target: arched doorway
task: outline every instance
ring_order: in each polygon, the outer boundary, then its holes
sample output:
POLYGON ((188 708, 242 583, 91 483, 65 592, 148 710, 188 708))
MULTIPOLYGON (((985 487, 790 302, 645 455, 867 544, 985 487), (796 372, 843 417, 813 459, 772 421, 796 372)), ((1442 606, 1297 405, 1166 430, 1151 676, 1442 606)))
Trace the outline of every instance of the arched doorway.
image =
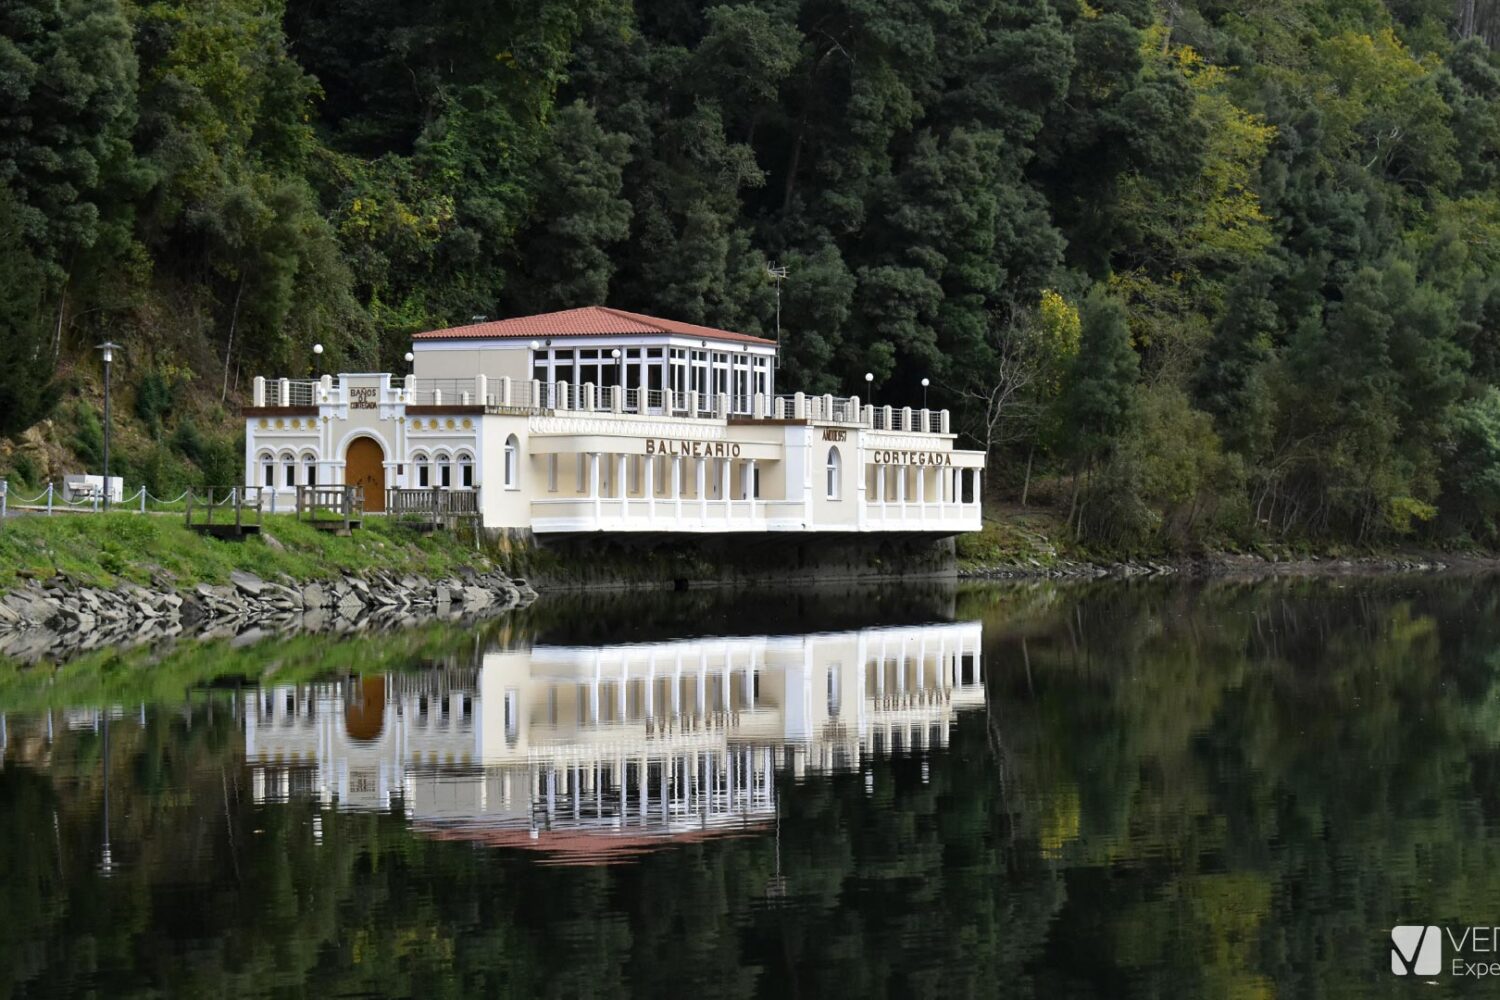
POLYGON ((348 447, 345 459, 345 484, 364 487, 364 511, 378 513, 384 512, 385 471, 383 450, 378 442, 372 438, 362 436, 353 440, 348 447))
POLYGON ((376 675, 360 678, 358 696, 345 706, 345 728, 349 739, 360 742, 372 742, 380 737, 383 730, 386 699, 386 682, 383 676, 376 675))

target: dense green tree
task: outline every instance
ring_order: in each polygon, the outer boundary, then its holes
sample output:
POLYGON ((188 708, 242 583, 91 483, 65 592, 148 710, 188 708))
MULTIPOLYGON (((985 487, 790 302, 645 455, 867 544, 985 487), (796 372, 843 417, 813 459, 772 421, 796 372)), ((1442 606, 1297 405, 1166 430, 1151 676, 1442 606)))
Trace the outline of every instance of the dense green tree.
MULTIPOLYGON (((18 0, 0 11, 0 171, 26 254, 6 266, 40 269, 40 297, 21 306, 63 362, 104 336, 130 341, 134 380, 172 369, 203 399, 164 420, 197 419, 207 439, 228 441, 208 406, 241 394, 251 369, 305 371, 311 342, 324 342, 332 366, 394 367, 413 330, 597 301, 765 334, 781 326, 783 387, 862 394, 868 370, 883 401, 916 403, 924 377, 963 429, 994 428, 988 403, 1015 356, 1007 338, 1048 294, 1066 305, 1102 284, 1126 306, 1129 338, 1113 381, 1155 401, 1197 442, 1204 412, 1239 476, 1212 477, 1216 509, 1252 509, 1260 533, 1381 543, 1409 534, 1483 536, 1454 450, 1500 375, 1500 59, 1493 50, 1500 7, 1485 0, 1263 0, 1238 6, 1213 0, 967 0, 955 6, 822 0, 637 5, 618 0, 305 0, 18 0)), ((992 489, 1065 496, 1090 463, 1140 502, 1138 522, 1169 531, 1173 491, 1153 490, 1137 424, 1075 425, 1054 372, 1026 400, 1032 434, 980 434, 994 449, 992 489)), ((46 410, 43 396, 13 419, 18 427, 46 410)))
POLYGON ((10 197, 0 187, 0 434, 18 433, 28 427, 47 411, 53 366, 47 329, 42 307, 42 295, 45 284, 43 267, 31 255, 24 239, 20 213, 10 197))
POLYGON ((589 107, 576 102, 560 110, 550 132, 550 147, 540 166, 541 182, 532 208, 533 220, 520 240, 526 249, 517 263, 518 281, 511 293, 519 308, 535 312, 607 302, 615 266, 610 252, 629 235, 631 205, 622 197, 623 169, 629 158, 628 137, 604 132, 589 107))
POLYGON ((1138 358, 1131 344, 1126 310, 1120 301, 1097 287, 1085 301, 1080 311, 1081 325, 1079 349, 1071 370, 1062 403, 1070 440, 1068 450, 1078 462, 1087 463, 1104 456, 1132 429, 1137 416, 1136 381, 1138 358))
POLYGON ((1127 314, 1122 302, 1096 286, 1080 309, 1081 329, 1079 345, 1061 401, 1064 448, 1074 463, 1073 497, 1068 516, 1070 523, 1080 517, 1078 500, 1084 472, 1092 475, 1095 465, 1114 456, 1117 448, 1134 429, 1139 413, 1137 379, 1139 359, 1131 343, 1127 314))
POLYGON ((1272 298, 1272 285, 1269 274, 1262 268, 1244 271, 1227 293, 1225 309, 1209 343, 1195 381, 1196 396, 1203 409, 1213 417, 1219 433, 1230 448, 1252 459, 1263 451, 1270 431, 1271 406, 1265 372, 1274 355, 1273 344, 1281 326, 1272 298))

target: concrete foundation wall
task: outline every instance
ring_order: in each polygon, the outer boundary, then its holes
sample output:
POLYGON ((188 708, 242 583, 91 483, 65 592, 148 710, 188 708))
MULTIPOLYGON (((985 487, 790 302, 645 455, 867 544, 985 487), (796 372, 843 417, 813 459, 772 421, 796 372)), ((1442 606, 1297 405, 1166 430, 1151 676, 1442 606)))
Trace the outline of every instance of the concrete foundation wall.
POLYGON ((523 573, 539 589, 610 587, 700 587, 760 582, 810 584, 818 582, 904 578, 949 579, 956 575, 953 538, 894 535, 813 534, 792 536, 712 535, 683 537, 607 535, 586 535, 539 540, 526 529, 501 529, 488 531, 488 545, 523 573))

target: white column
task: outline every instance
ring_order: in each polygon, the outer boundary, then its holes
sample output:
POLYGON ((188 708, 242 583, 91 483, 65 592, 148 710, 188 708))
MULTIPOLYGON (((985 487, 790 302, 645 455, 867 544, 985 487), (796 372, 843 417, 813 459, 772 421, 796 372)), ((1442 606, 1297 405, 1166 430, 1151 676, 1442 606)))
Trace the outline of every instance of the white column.
POLYGON ((723 711, 727 714, 731 711, 732 679, 732 655, 726 650, 724 660, 721 682, 721 690, 723 711))
POLYGON ((916 487, 916 501, 919 518, 925 519, 926 512, 925 507, 925 477, 926 469, 922 466, 915 467, 916 487))
POLYGON ((682 480, 682 457, 675 454, 672 458, 672 467, 671 493, 675 506, 675 517, 680 523, 682 516, 682 498, 681 494, 682 480))
POLYGON ((655 668, 656 662, 654 653, 648 660, 647 678, 645 682, 644 697, 644 709, 648 719, 654 718, 654 702, 655 668))
POLYGON ((655 494, 654 471, 656 464, 656 456, 648 455, 643 458, 644 463, 642 484, 647 503, 648 518, 654 520, 655 516, 655 494))
POLYGON ((674 670, 672 684, 671 710, 674 720, 680 724, 681 706, 682 662, 681 652, 677 651, 674 658, 674 670))
POLYGON ((593 499, 594 516, 596 520, 601 516, 601 501, 599 453, 589 452, 589 496, 593 499))
POLYGON ((617 456, 617 477, 616 492, 620 500, 620 514, 623 518, 628 508, 628 492, 629 484, 627 472, 629 459, 627 455, 621 454, 617 456))
POLYGON ((732 466, 730 458, 719 459, 720 465, 720 497, 724 502, 726 521, 730 513, 731 479, 732 466))
POLYGON ((880 517, 883 524, 886 516, 886 481, 885 477, 886 467, 883 465, 876 465, 876 487, 877 495, 880 511, 880 517))
POLYGON ((756 512, 756 493, 755 489, 756 479, 756 464, 754 459, 746 461, 742 469, 744 498, 748 504, 748 514, 753 518, 756 512))
POLYGON ((701 651, 699 658, 699 670, 696 684, 697 710, 700 718, 706 715, 706 695, 707 661, 706 651, 701 651))
POLYGON ((700 518, 706 521, 707 517, 707 494, 706 459, 699 457, 696 461, 696 485, 700 508, 700 518))

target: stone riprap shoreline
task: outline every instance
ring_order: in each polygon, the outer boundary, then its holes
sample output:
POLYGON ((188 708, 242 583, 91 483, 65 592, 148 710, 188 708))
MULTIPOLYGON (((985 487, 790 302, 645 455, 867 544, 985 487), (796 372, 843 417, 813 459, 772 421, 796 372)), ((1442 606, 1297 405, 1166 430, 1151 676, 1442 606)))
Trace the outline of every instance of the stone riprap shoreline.
POLYGON ((1421 554, 1417 555, 1272 559, 1258 556, 1224 555, 1181 561, 1134 560, 1093 562, 1074 560, 1041 561, 1027 558, 959 568, 958 576, 963 579, 1002 580, 1058 579, 1063 580, 1124 579, 1177 576, 1193 578, 1258 578, 1282 576, 1344 576, 1461 571, 1500 571, 1500 560, 1487 556, 1421 554))
POLYGON ((419 575, 382 572, 315 581, 265 580, 248 572, 235 570, 228 585, 199 584, 189 589, 121 584, 111 588, 81 585, 63 576, 30 582, 0 597, 0 655, 28 663, 40 659, 61 660, 104 645, 127 645, 184 635, 206 638, 243 636, 248 642, 274 632, 342 632, 407 626, 430 620, 460 620, 527 605, 538 596, 526 581, 500 572, 466 572, 436 580, 419 575))

